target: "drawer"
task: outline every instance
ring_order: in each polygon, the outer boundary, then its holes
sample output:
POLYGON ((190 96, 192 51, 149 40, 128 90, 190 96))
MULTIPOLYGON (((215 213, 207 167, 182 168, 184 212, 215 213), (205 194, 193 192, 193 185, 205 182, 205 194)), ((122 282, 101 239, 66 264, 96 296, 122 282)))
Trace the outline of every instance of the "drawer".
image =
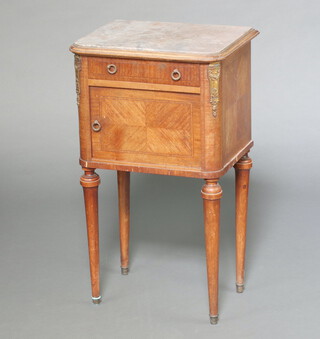
POLYGON ((88 66, 89 78, 94 79, 126 81, 134 82, 153 83, 200 87, 200 70, 198 64, 178 63, 155 61, 147 61, 113 58, 91 57, 89 59, 88 66))

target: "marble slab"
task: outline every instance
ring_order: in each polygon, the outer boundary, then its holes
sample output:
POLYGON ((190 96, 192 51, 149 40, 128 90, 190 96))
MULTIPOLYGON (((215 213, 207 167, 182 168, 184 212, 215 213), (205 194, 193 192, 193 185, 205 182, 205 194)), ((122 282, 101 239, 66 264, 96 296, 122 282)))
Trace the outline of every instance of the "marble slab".
POLYGON ((173 23, 141 21, 116 20, 101 27, 90 34, 76 41, 73 45, 73 47, 84 49, 100 49, 139 52, 139 51, 148 52, 194 54, 210 56, 217 55, 229 47, 235 42, 243 38, 253 30, 251 27, 241 26, 205 25, 182 23, 173 23))

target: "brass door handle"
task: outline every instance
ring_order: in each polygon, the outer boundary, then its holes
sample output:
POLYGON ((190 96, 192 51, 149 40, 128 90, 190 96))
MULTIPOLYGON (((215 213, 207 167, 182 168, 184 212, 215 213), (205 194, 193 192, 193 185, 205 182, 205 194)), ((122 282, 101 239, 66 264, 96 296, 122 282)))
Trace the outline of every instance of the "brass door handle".
POLYGON ((101 125, 98 120, 95 120, 92 124, 91 126, 93 131, 95 132, 99 132, 101 129, 101 125))
POLYGON ((109 74, 115 74, 117 71, 117 66, 114 64, 108 64, 107 66, 107 70, 109 74))
POLYGON ((178 69, 174 69, 171 74, 171 76, 172 80, 177 81, 181 79, 181 74, 179 70, 178 69))

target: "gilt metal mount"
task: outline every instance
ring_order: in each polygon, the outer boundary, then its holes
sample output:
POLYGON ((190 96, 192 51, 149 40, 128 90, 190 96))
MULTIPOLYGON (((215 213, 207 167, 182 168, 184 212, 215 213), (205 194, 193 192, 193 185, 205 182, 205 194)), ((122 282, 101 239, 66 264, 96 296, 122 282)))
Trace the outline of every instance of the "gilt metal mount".
POLYGON ((210 90, 210 102, 212 106, 212 116, 217 117, 218 106, 219 102, 219 88, 220 68, 220 62, 215 62, 217 63, 213 63, 208 66, 208 74, 210 90))
POLYGON ((80 99, 80 81, 79 81, 81 66, 81 57, 79 55, 75 55, 74 58, 75 75, 76 77, 76 86, 77 100, 77 104, 79 107, 80 99))

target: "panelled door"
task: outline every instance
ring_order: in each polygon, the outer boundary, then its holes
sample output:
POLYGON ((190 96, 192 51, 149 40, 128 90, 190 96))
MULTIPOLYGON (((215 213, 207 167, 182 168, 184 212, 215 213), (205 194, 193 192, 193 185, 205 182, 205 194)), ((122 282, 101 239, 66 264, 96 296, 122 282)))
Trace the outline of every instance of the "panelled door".
POLYGON ((92 159, 98 161, 106 161, 131 163, 135 165, 142 164, 154 164, 158 166, 172 166, 200 168, 200 149, 201 145, 200 136, 200 95, 170 92, 98 87, 90 87, 90 104, 92 131, 91 129, 92 151, 92 159))

